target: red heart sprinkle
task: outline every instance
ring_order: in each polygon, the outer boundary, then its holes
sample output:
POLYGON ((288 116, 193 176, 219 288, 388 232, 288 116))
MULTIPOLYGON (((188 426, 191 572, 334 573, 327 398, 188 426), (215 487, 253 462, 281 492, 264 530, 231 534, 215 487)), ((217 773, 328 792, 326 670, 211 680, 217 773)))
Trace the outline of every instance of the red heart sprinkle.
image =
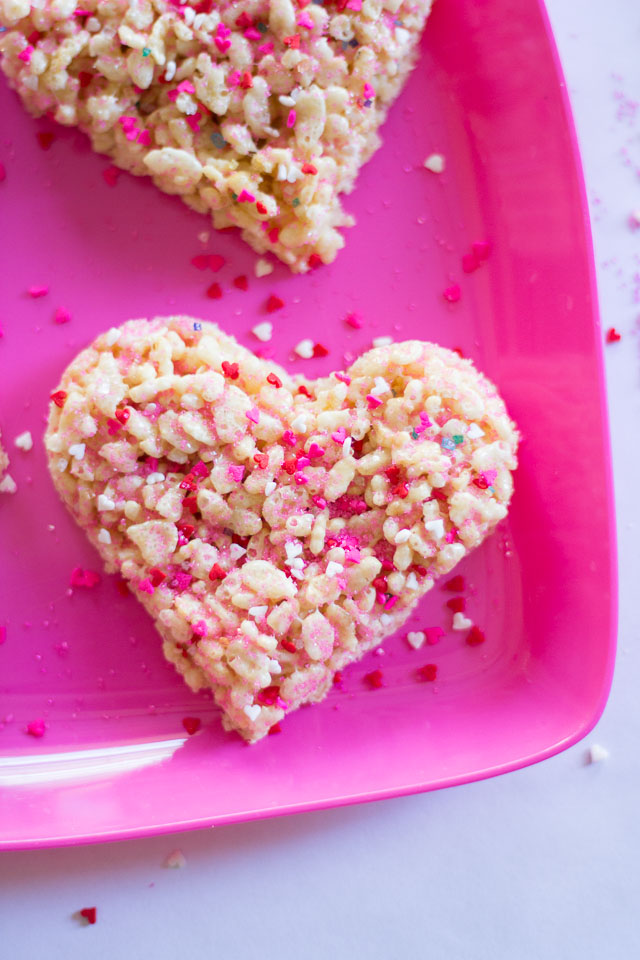
POLYGON ((285 304, 281 297, 274 294, 271 294, 266 302, 266 308, 267 312, 271 313, 283 308, 285 304))
POLYGON ((469 632, 466 639, 466 643, 471 646, 479 645, 485 642, 486 638, 482 630, 474 624, 469 632))
POLYGON ((182 724, 186 732, 190 736, 194 734, 199 730, 201 726, 201 722, 200 718, 192 717, 184 717, 182 720, 182 724))
POLYGON ((417 669, 417 673, 420 679, 426 681, 433 681, 436 679, 437 671, 437 665, 433 664, 427 664, 417 669))
POLYGON ((465 578, 461 575, 456 575, 447 581, 443 586, 446 590, 453 592, 460 592, 464 591, 466 583, 465 582, 465 578))

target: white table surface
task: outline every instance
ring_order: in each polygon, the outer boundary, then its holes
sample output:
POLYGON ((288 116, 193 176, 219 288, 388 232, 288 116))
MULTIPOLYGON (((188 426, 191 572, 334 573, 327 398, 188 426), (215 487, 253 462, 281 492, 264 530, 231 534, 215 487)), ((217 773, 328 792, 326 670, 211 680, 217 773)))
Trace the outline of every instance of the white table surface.
POLYGON ((630 960, 639 953, 640 808, 640 617, 637 597, 640 563, 636 541, 640 457, 634 452, 640 418, 639 321, 640 315, 640 231, 629 228, 629 214, 640 207, 640 89, 640 6, 636 0, 547 1, 566 74, 581 144, 594 232, 603 328, 617 327, 623 340, 606 348, 618 520, 621 582, 619 652, 612 694, 602 720, 586 741, 546 762, 499 778, 431 794, 175 836, 68 849, 7 853, 0 857, 0 952, 8 960, 199 957, 294 960, 345 957, 451 960, 630 960), (80 907, 98 906, 98 924, 83 928, 71 916, 80 907), (605 763, 585 764, 585 750, 596 742, 611 753, 605 763), (164 857, 178 847, 188 860, 183 870, 163 870, 164 857))

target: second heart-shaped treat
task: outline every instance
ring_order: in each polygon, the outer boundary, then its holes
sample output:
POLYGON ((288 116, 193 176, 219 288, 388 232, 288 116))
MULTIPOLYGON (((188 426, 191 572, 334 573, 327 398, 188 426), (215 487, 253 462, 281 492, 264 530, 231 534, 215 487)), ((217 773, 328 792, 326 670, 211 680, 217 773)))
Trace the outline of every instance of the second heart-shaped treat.
POLYGON ((223 712, 223 723, 254 742, 293 709, 326 696, 334 675, 402 625, 420 598, 506 516, 516 464, 517 432, 495 387, 457 354, 429 343, 410 341, 372 349, 349 368, 313 382, 291 377, 281 367, 257 357, 210 323, 173 317, 131 321, 100 336, 68 366, 52 399, 46 442, 54 486, 111 571, 119 571, 155 620, 166 655, 193 689, 210 687, 223 712))

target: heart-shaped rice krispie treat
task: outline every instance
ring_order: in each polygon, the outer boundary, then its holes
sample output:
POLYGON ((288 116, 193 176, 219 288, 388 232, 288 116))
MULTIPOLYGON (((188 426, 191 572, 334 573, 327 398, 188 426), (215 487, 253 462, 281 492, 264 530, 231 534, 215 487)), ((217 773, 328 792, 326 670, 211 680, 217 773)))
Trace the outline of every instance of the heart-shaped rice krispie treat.
POLYGON ((307 702, 323 699, 336 671, 356 660, 400 626, 423 595, 505 517, 511 495, 518 434, 495 387, 457 354, 429 343, 410 341, 372 349, 347 370, 313 382, 292 377, 274 363, 258 358, 210 323, 176 317, 130 321, 103 334, 71 363, 53 395, 46 440, 52 478, 62 498, 101 555, 108 571, 119 571, 156 622, 166 654, 192 688, 211 687, 226 724, 255 742, 288 712, 307 702))
POLYGON ((182 197, 193 209, 211 214, 215 227, 239 226, 246 241, 258 252, 271 251, 297 272, 333 260, 344 241, 338 229, 354 223, 342 207, 338 195, 351 190, 359 169, 380 144, 378 130, 414 63, 418 43, 432 0, 210 0, 189 5, 177 0, 36 0, 0 0, 0 22, 9 29, 0 38, 1 66, 31 114, 50 114, 63 125, 76 125, 88 134, 94 149, 136 175, 151 175, 159 189, 182 197))

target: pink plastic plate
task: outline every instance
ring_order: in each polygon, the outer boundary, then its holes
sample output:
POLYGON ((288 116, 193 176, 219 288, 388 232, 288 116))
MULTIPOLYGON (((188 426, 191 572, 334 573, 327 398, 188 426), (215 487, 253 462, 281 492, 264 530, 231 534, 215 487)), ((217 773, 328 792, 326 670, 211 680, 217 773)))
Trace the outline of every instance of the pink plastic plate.
POLYGON ((19 492, 0 498, 0 622, 7 630, 0 652, 0 833, 5 847, 23 847, 150 834, 410 793, 487 777, 549 757, 587 734, 607 700, 614 653, 614 560, 613 517, 600 342, 587 215, 567 99, 548 26, 536 0, 438 0, 425 37, 420 63, 384 129, 384 146, 364 171, 347 205, 358 219, 336 264, 297 278, 278 265, 267 278, 255 279, 253 254, 231 233, 200 240, 208 221, 125 173, 110 187, 101 176, 109 162, 92 153, 79 133, 27 117, 4 84, 0 90, 3 130, 0 153, 8 174, 0 189, 3 227, 0 419, 19 492), (209 697, 191 694, 163 660, 157 635, 134 598, 121 596, 111 576, 92 589, 68 590, 72 567, 98 568, 97 558, 56 498, 48 478, 41 440, 48 397, 67 361, 100 331, 131 317, 182 312, 217 321, 247 345, 260 346, 250 333, 272 291, 284 298, 268 353, 312 375, 338 367, 378 336, 420 337, 463 349, 499 385, 524 437, 509 522, 462 565, 468 614, 486 633, 486 644, 471 648, 451 629, 450 594, 437 587, 412 618, 409 629, 440 625, 446 630, 440 644, 414 652, 400 635, 352 669, 322 705, 300 711, 285 721, 282 732, 251 748, 223 731, 209 697), (290 360, 292 347, 305 335, 328 347, 329 356, 311 361, 290 360), (462 256, 483 240, 492 243, 490 258, 473 273, 463 273, 462 256), (189 260, 201 252, 222 254, 228 263, 216 275, 195 270, 189 260), (446 156, 446 171, 439 176, 424 169, 423 160, 434 151, 446 156), (35 445, 28 454, 13 448, 13 438, 29 428, 35 445), (181 721, 186 715, 202 718, 202 732, 188 739, 181 721), (46 720, 46 735, 36 740, 24 731, 36 717, 46 720), (437 681, 418 681, 416 668, 436 663, 437 681), (379 667, 385 686, 372 690, 362 678, 379 667), (355 309, 365 321, 357 332, 344 324, 344 316, 355 309), (209 300, 204 291, 215 279, 222 285, 223 299, 209 300), (458 282, 461 301, 447 304, 442 292, 458 282), (52 322, 59 306, 71 312, 68 325, 52 322), (45 130, 55 137, 45 152, 35 135, 45 130), (33 300, 27 288, 48 285, 48 295, 33 300), (242 273, 250 279, 247 293, 231 284, 242 273))

